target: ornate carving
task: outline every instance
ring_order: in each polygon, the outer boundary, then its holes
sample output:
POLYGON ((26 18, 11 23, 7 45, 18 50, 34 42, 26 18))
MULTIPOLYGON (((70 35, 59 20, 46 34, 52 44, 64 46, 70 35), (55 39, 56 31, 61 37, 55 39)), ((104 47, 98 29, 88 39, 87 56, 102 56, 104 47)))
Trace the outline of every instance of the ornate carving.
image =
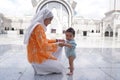
MULTIPOLYGON (((78 3, 73 0, 69 0, 71 1, 68 1, 73 9, 74 10, 77 4, 78 3)), ((32 5, 33 7, 37 6, 38 2, 42 0, 31 0, 32 5)))
POLYGON ((33 7, 37 6, 37 5, 39 1, 40 0, 31 0, 31 2, 33 6, 33 7))

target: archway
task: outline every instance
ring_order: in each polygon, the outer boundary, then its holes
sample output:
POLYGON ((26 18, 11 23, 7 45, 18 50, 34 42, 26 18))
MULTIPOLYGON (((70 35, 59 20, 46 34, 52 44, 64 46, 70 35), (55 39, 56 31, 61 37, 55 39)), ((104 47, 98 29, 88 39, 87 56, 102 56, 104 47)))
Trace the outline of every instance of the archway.
MULTIPOLYGON (((40 1, 38 6, 37 7, 36 12, 42 9, 47 8, 51 10, 53 12, 54 16, 52 23, 50 26, 51 30, 54 29, 55 29, 57 33, 63 33, 63 31, 67 29, 69 27, 71 27, 72 22, 72 18, 73 12, 71 7, 66 1, 62 0, 42 0, 44 1, 40 1)), ((49 32, 51 32, 50 30, 49 32)))
POLYGON ((113 37, 113 31, 110 32, 110 37, 113 37))
POLYGON ((104 32, 105 37, 113 37, 113 30, 109 24, 108 26, 105 30, 105 34, 104 32))
POLYGON ((105 33, 106 38, 107 37, 109 36, 109 32, 107 30, 105 33))

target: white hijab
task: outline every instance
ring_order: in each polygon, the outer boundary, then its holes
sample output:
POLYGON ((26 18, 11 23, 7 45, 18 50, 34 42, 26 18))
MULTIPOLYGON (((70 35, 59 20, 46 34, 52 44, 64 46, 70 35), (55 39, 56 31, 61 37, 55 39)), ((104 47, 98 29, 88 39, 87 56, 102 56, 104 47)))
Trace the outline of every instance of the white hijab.
POLYGON ((44 21, 47 17, 48 18, 54 17, 53 16, 52 12, 47 9, 42 9, 44 10, 40 10, 36 13, 31 22, 31 24, 26 31, 24 38, 24 44, 28 44, 29 40, 30 37, 32 32, 34 29, 38 24, 42 25, 42 26, 46 32, 46 29, 47 31, 45 24, 44 25, 44 21))

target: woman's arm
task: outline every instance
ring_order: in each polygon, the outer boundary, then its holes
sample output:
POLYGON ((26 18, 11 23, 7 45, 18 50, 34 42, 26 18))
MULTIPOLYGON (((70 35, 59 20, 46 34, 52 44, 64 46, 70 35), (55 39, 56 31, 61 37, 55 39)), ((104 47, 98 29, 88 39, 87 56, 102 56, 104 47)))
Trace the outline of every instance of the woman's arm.
POLYGON ((41 47, 43 50, 48 51, 55 52, 57 49, 57 44, 53 43, 49 43, 47 39, 46 40, 46 36, 43 28, 41 27, 43 26, 38 25, 35 29, 35 33, 36 39, 38 43, 39 47, 41 47))
POLYGON ((50 43, 56 43, 57 42, 56 39, 50 39, 52 40, 48 39, 47 38, 49 44, 50 43))
POLYGON ((63 39, 53 39, 49 40, 48 38, 48 43, 52 43, 61 42, 65 42, 65 40, 63 39))

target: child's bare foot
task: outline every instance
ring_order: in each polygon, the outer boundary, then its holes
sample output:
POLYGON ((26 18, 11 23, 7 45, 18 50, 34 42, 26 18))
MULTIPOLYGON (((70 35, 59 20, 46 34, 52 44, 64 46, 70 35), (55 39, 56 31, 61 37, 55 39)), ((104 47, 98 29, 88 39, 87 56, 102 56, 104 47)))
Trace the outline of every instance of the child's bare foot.
POLYGON ((73 75, 73 72, 69 72, 69 73, 66 74, 68 75, 73 75))

